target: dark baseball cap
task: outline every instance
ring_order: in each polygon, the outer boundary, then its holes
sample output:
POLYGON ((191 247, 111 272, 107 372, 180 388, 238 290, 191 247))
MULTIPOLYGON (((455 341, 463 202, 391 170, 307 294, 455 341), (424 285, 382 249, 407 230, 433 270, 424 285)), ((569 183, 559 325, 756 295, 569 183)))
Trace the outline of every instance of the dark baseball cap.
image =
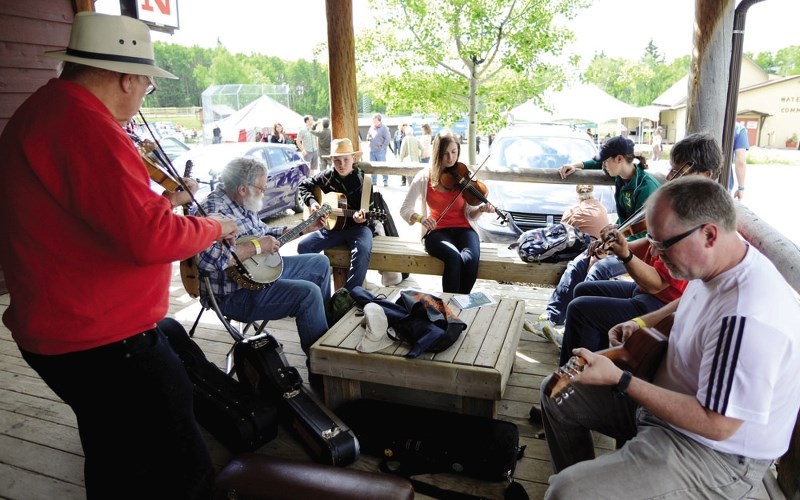
POLYGON ((634 141, 622 136, 617 136, 607 140, 601 147, 599 152, 595 159, 596 161, 603 162, 612 157, 619 155, 630 155, 634 154, 634 141))

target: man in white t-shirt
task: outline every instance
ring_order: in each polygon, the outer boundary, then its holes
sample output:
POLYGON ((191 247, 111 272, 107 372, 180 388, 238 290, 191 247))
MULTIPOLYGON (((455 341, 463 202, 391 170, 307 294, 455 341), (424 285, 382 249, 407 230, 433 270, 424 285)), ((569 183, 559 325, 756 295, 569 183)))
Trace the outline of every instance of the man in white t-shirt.
POLYGON ((648 236, 653 252, 659 256, 674 278, 691 280, 682 297, 661 309, 615 326, 609 333, 610 345, 618 345, 641 326, 653 326, 674 311, 667 352, 650 384, 615 366, 609 358, 580 348, 572 351, 588 363, 570 382, 574 392, 567 398, 550 398, 546 394, 552 375, 542 385, 543 422, 555 472, 545 498, 710 498, 744 498, 756 492, 769 465, 787 450, 800 405, 800 378, 795 375, 800 361, 800 307, 793 293, 771 262, 736 233, 736 213, 732 197, 717 183, 698 176, 688 176, 664 184, 647 202, 648 236), (595 459, 590 430, 598 430, 625 443, 620 449, 595 459))

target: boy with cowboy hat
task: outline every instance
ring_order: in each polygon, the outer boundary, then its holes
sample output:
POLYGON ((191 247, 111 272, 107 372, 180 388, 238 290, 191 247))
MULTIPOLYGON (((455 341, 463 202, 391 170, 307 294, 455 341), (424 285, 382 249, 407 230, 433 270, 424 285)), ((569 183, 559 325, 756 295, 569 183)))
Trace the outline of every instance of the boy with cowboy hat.
POLYGON ((21 105, 0 135, 0 153, 5 161, 0 173, 0 237, 6 242, 0 249, 0 259, 12 301, 3 318, 26 361, 75 413, 85 458, 86 498, 209 498, 215 472, 203 437, 194 418, 192 384, 157 324, 167 313, 172 262, 193 256, 213 241, 235 234, 235 222, 217 217, 201 218, 176 215, 169 200, 152 192, 142 158, 123 128, 140 108, 145 95, 156 89, 154 77, 176 78, 156 65, 148 26, 132 18, 84 12, 75 15, 68 48, 46 54, 65 63, 59 77, 46 83, 21 105), (44 135, 47 130, 60 130, 58 135, 44 135))
MULTIPOLYGON (((350 218, 340 216, 333 228, 323 228, 304 237, 298 244, 298 253, 317 253, 336 246, 347 245, 351 252, 351 262, 345 286, 350 291, 353 287, 363 285, 369 265, 373 239, 373 231, 368 222, 369 210, 372 203, 372 184, 369 176, 365 176, 362 169, 354 165, 356 159, 361 158, 361 152, 354 149, 350 138, 332 140, 330 157, 333 167, 306 179, 300 183, 298 192, 302 201, 313 213, 320 209, 322 194, 335 193, 335 195, 324 197, 330 199, 345 199, 347 209, 355 210, 350 218)), ((330 204, 333 209, 341 208, 341 203, 334 201, 330 204)))

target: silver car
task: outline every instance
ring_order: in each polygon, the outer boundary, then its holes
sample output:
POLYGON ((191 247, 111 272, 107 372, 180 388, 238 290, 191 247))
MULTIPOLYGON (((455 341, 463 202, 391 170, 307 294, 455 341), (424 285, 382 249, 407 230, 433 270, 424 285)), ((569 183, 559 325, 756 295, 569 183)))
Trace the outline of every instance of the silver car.
MULTIPOLYGON (((565 125, 538 124, 507 127, 496 134, 491 146, 491 155, 486 165, 494 169, 513 168, 523 172, 527 169, 557 169, 562 165, 590 159, 596 155, 597 148, 587 135, 565 125)), ((498 207, 510 213, 514 221, 521 231, 548 226, 559 222, 565 210, 578 202, 573 184, 551 184, 528 182, 484 181, 489 189, 489 200, 498 207)), ((497 243, 511 243, 517 241, 519 234, 512 226, 501 222, 497 217, 483 216, 478 221, 478 231, 482 241, 497 243)), ((601 201, 610 214, 616 212, 612 185, 595 187, 595 198, 601 201)))

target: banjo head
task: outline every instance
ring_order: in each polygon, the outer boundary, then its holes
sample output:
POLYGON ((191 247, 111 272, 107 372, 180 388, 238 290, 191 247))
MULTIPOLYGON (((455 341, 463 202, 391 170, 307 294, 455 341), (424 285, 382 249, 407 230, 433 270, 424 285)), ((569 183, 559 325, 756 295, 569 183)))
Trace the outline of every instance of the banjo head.
MULTIPOLYGON (((282 276, 283 266, 282 258, 279 252, 272 254, 265 253, 256 255, 242 261, 243 264, 253 280, 259 283, 272 283, 282 276)), ((246 235, 237 239, 237 244, 247 242, 259 238, 251 235, 246 235)))

